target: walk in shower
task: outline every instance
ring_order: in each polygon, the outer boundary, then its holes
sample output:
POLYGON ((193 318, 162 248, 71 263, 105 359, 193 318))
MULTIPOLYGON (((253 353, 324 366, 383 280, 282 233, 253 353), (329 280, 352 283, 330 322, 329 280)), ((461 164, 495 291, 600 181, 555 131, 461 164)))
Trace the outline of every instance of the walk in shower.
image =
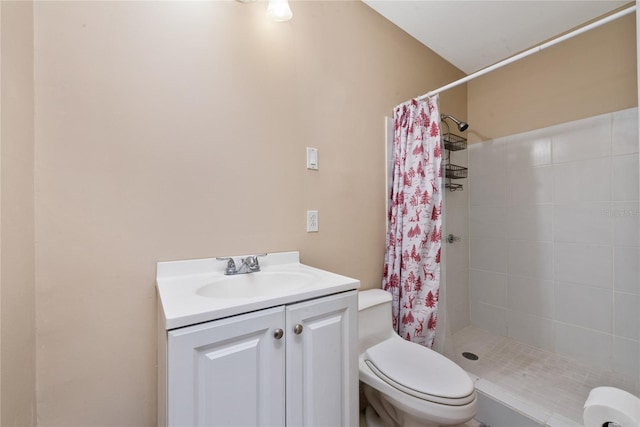
POLYGON ((638 271, 639 247, 638 109, 634 108, 469 145, 467 150, 453 153, 455 163, 469 168, 463 191, 445 191, 445 235, 450 233, 461 238, 446 246, 446 301, 448 328, 453 335, 452 358, 469 372, 479 377, 483 388, 543 424, 554 418, 557 425, 582 422, 582 405, 593 387, 607 385, 618 387, 636 395, 640 394, 640 281, 638 271), (478 360, 463 358, 462 352, 476 353, 478 360))

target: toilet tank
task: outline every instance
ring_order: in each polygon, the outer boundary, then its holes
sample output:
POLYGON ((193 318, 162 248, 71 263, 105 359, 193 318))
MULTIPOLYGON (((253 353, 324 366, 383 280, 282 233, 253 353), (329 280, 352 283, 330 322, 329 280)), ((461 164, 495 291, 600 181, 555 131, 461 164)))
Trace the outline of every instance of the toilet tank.
POLYGON ((359 291, 358 295, 359 353, 376 344, 389 338, 393 334, 391 305, 392 297, 390 293, 381 289, 359 291))

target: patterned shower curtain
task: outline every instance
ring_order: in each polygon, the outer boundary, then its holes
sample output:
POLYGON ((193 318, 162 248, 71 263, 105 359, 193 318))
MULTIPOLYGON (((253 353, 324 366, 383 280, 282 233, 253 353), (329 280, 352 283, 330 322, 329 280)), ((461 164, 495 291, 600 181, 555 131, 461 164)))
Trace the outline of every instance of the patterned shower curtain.
POLYGON ((429 347, 433 345, 436 326, 440 275, 442 192, 441 147, 440 140, 438 96, 423 101, 413 100, 394 108, 394 159, 392 185, 389 203, 387 244, 382 288, 393 294, 393 325, 398 334, 408 340, 429 347))

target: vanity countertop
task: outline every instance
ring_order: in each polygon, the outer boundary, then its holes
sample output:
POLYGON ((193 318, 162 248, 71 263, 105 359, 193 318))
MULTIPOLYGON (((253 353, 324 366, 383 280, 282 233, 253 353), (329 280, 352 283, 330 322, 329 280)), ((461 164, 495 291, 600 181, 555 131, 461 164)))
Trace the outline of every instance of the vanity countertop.
MULTIPOLYGON (((310 299, 359 288, 361 284, 358 280, 305 265, 299 262, 299 251, 268 254, 259 260, 262 271, 246 274, 224 275, 226 263, 215 258, 164 262, 159 262, 157 266, 157 291, 159 296, 161 320, 166 330, 173 329, 271 307, 310 299)), ((238 260, 245 256, 233 256, 238 260)))

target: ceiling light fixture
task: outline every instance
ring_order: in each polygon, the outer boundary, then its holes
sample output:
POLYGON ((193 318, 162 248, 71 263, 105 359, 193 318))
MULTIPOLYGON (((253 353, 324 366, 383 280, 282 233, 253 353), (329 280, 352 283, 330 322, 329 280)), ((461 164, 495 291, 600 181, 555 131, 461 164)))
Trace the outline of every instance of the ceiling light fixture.
POLYGON ((267 17, 277 22, 284 22, 288 21, 292 18, 293 14, 290 8, 288 0, 269 0, 267 12, 267 17))

